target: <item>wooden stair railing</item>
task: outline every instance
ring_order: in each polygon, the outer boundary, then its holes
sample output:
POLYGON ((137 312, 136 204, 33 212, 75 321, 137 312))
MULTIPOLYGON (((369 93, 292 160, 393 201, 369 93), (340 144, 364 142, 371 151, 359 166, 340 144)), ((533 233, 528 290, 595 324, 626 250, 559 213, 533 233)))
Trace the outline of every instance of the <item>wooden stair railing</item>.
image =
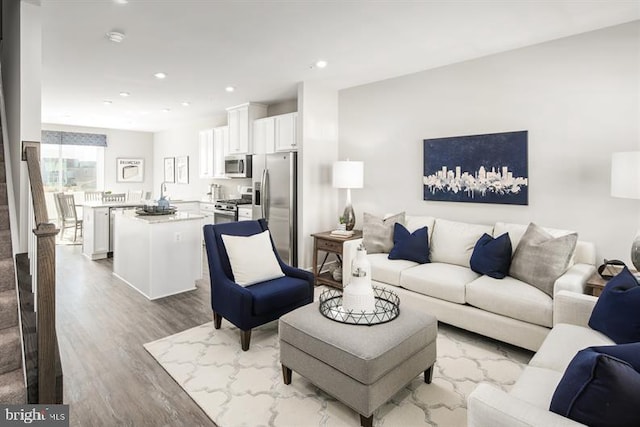
POLYGON ((37 267, 35 278, 36 282, 36 324, 38 347, 38 358, 37 362, 38 376, 38 404, 51 404, 58 403, 56 397, 56 361, 59 356, 57 345, 55 301, 56 276, 55 263, 55 237, 59 231, 54 224, 49 223, 39 159, 39 142, 23 142, 22 160, 26 160, 30 185, 36 227, 33 231, 37 241, 36 247, 37 267))

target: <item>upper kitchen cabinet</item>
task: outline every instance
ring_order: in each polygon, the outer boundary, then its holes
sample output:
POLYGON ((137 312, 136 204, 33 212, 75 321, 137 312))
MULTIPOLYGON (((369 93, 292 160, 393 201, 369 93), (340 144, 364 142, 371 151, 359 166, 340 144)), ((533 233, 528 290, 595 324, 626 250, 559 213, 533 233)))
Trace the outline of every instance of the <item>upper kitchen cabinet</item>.
POLYGON ((298 112, 279 115, 255 120, 253 129, 254 133, 253 135, 254 153, 257 154, 295 151, 298 149, 297 138, 297 120, 298 112))
POLYGON ((229 126, 223 126, 213 129, 214 133, 213 156, 214 161, 213 164, 213 178, 225 178, 224 159, 229 150, 229 126))
POLYGON ((224 158, 228 151, 228 126, 223 126, 212 129, 203 130, 199 132, 199 174, 200 178, 224 178, 224 158))
POLYGON ((199 131, 199 174, 200 178, 212 178, 214 175, 214 129, 207 129, 205 130, 199 131))
POLYGON ((276 152, 296 151, 298 149, 297 138, 297 122, 298 112, 291 113, 274 116, 275 148, 276 152))
POLYGON ((252 139, 254 120, 267 116, 267 106, 262 104, 252 103, 246 103, 233 107, 227 108, 228 116, 229 148, 228 154, 253 154, 252 139))
POLYGON ((253 128, 253 148, 254 154, 275 153, 275 133, 274 129, 275 123, 272 117, 259 119, 254 121, 253 128))

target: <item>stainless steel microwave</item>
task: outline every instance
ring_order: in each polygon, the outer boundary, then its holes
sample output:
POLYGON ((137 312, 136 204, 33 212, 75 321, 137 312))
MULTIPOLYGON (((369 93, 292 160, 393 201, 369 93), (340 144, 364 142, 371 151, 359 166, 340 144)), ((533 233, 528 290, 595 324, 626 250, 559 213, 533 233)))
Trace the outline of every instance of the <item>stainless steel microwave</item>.
POLYGON ((250 178, 252 175, 252 157, 249 155, 232 155, 228 156, 225 156, 225 176, 231 178, 250 178))

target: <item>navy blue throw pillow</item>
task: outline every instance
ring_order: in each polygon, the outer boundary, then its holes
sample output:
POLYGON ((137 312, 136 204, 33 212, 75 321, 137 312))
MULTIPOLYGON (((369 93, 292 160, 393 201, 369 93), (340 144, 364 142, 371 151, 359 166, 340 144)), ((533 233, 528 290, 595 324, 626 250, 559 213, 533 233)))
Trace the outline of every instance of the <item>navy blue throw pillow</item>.
POLYGON ((589 322, 590 327, 606 335, 618 344, 636 342, 640 342, 640 286, 631 272, 626 268, 608 282, 604 288, 592 312, 589 322))
POLYGON ((494 239, 493 237, 485 233, 477 242, 474 248, 470 261, 470 266, 472 270, 480 274, 483 274, 496 279, 502 279, 508 275, 511 263, 512 255, 512 244, 507 232, 494 239))
POLYGON ((640 352, 640 344, 634 342, 620 352, 615 346, 593 347, 582 350, 573 358, 558 385, 553 395, 550 407, 551 411, 591 427, 623 427, 640 426, 640 373, 628 362, 608 353, 617 353, 621 355, 640 352))
POLYGON ((395 223, 394 228, 394 246, 388 255, 388 259, 399 259, 413 261, 422 264, 430 262, 429 256, 428 229, 426 226, 419 229, 411 233, 400 223, 395 223))

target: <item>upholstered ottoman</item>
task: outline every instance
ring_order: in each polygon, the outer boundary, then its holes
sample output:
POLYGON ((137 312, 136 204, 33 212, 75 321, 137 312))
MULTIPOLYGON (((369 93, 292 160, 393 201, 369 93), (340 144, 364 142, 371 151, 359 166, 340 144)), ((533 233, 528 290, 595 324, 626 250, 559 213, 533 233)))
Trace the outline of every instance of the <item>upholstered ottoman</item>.
POLYGON ((437 321, 434 317, 402 306, 398 317, 390 322, 372 326, 344 324, 327 319, 320 313, 317 301, 282 316, 279 321, 280 356, 285 384, 290 384, 293 370, 359 413, 362 427, 372 426, 374 411, 417 376, 424 372, 424 382, 431 383, 432 368, 436 360, 437 321))

